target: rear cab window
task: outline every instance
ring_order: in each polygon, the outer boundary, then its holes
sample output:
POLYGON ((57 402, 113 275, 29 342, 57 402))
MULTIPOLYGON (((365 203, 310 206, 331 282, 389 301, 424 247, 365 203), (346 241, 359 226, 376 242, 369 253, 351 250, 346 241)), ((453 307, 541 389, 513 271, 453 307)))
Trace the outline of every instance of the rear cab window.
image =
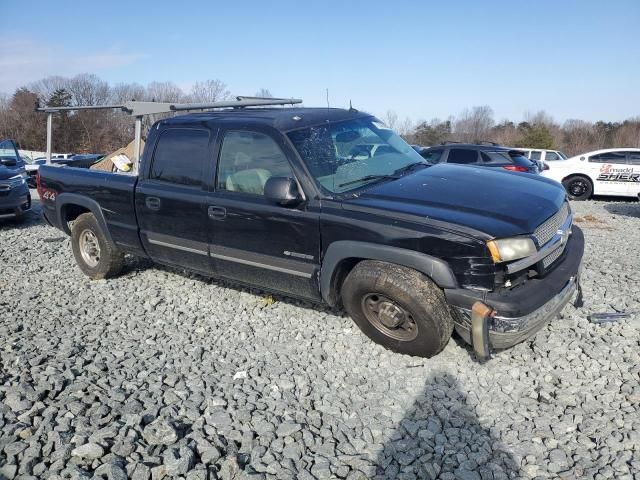
POLYGON ((207 164, 210 160, 209 147, 209 131, 202 129, 178 128, 168 128, 161 133, 156 145, 149 175, 149 179, 174 184, 191 187, 202 187, 207 164))

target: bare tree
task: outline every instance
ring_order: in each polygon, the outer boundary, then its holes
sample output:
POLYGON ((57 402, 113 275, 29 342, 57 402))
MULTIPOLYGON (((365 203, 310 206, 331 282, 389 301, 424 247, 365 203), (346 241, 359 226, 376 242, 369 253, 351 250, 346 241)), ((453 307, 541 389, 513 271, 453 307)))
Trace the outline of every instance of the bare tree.
POLYGON ((398 121, 399 119, 397 113, 393 110, 387 110, 386 114, 385 115, 385 122, 388 127, 392 130, 396 130, 397 124, 398 126, 398 121))
POLYGON ((522 139, 522 132, 518 130, 518 129, 514 123, 505 119, 497 125, 493 127, 489 136, 487 139, 498 143, 502 145, 511 146, 519 144, 522 139))
POLYGON ((625 121, 617 131, 614 137, 614 142, 617 146, 635 148, 640 148, 640 117, 635 117, 637 118, 625 121))
POLYGON ((149 101, 164 102, 181 102, 185 100, 186 95, 179 86, 172 82, 152 82, 147 85, 146 90, 145 100, 149 101))
POLYGON ((72 105, 102 105, 107 104, 110 98, 110 88, 109 84, 93 74, 81 74, 69 79, 66 83, 65 88, 72 96, 72 105))
POLYGON ((534 125, 544 125, 548 127, 555 124, 553 117, 543 110, 540 110, 536 112, 531 112, 529 111, 525 112, 524 119, 527 123, 534 125))
POLYGON ((61 76, 50 76, 31 83, 26 86, 29 91, 34 92, 42 103, 46 103, 53 95, 55 91, 67 88, 69 79, 61 76))
POLYGON ((217 79, 212 79, 200 82, 196 82, 192 88, 190 98, 194 102, 214 102, 228 99, 232 96, 225 83, 217 79))
POLYGON ((269 90, 265 88, 262 88, 256 92, 255 95, 257 97, 269 98, 273 98, 274 97, 269 90))
POLYGON ((485 140, 490 136, 490 131, 494 124, 493 111, 490 106, 476 106, 462 112, 456 121, 454 122, 453 131, 455 139, 467 142, 476 142, 485 140))

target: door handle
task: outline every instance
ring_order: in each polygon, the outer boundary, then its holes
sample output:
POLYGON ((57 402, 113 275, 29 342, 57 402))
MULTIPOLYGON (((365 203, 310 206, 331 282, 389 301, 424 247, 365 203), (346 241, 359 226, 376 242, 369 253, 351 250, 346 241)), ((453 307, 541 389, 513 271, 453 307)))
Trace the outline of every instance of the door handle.
POLYGON ((223 220, 226 216, 226 209, 223 207, 213 206, 209 206, 208 209, 208 216, 210 219, 217 220, 223 220))
POLYGON ((156 211, 160 209, 161 203, 160 198, 152 196, 148 196, 150 197, 146 197, 145 202, 146 207, 152 210, 156 211))

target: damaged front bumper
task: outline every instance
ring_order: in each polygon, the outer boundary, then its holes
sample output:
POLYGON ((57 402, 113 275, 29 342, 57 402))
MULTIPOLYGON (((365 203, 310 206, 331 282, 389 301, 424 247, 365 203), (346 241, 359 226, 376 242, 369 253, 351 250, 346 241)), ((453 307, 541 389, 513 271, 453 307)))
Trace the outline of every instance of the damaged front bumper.
POLYGON ((510 290, 499 292, 481 292, 465 289, 457 289, 445 290, 446 297, 454 312, 455 329, 464 340, 473 346, 479 358, 487 358, 491 350, 508 348, 529 338, 556 316, 575 295, 579 287, 581 264, 584 248, 584 236, 579 228, 574 227, 563 256, 553 270, 541 278, 530 279, 525 284, 510 290))

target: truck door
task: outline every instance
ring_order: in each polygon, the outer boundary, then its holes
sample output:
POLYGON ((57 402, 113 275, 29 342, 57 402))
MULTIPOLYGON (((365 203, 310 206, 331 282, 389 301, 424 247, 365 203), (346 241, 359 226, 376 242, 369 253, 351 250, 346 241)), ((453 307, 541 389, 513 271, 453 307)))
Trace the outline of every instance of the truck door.
POLYGON ((136 190, 135 200, 141 240, 148 255, 154 260, 159 262, 192 269, 207 274, 212 272, 212 265, 208 257, 209 231, 207 227, 208 192, 206 179, 212 172, 213 157, 211 150, 215 140, 215 132, 204 128, 169 127, 161 131, 152 154, 144 157, 150 164, 139 180, 136 190))
POLYGON ((208 211, 210 229, 213 240, 210 251, 218 275, 234 280, 306 298, 318 299, 317 272, 319 265, 319 211, 304 203, 295 207, 284 207, 267 200, 264 195, 264 185, 269 178, 274 176, 295 178, 294 170, 295 154, 278 132, 262 131, 256 130, 226 130, 223 134, 218 160, 215 188, 208 211))

